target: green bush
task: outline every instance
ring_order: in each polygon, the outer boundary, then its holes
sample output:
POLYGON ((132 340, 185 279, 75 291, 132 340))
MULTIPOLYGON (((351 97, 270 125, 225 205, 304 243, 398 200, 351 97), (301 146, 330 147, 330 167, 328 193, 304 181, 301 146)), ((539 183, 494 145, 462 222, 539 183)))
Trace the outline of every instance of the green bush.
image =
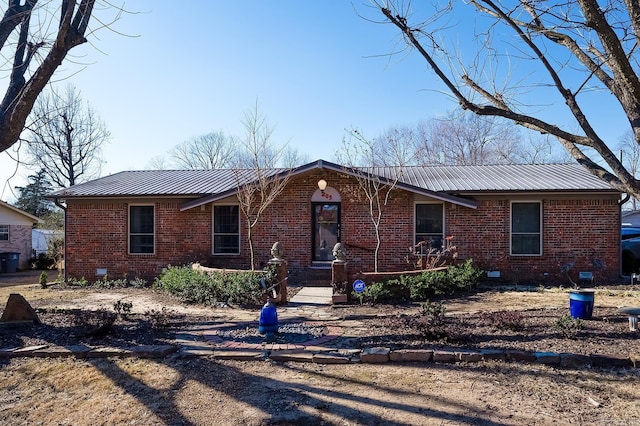
POLYGON ((482 271, 474 267, 470 259, 461 265, 448 267, 445 271, 425 271, 417 275, 403 275, 398 278, 380 282, 375 282, 366 287, 362 295, 362 300, 371 303, 387 302, 401 300, 425 301, 431 298, 446 295, 451 295, 467 291, 474 287, 482 275, 482 271))
POLYGON ((575 318, 575 319, 568 314, 564 314, 553 322, 552 327, 555 330, 560 333, 562 337, 572 339, 576 338, 580 330, 584 328, 583 324, 579 318, 575 318))
POLYGON ((45 272, 47 271, 42 271, 39 277, 39 283, 42 289, 46 289, 48 286, 48 274, 45 272))
POLYGON ((263 303, 262 297, 263 290, 260 284, 261 272, 221 272, 204 274, 197 271, 188 266, 169 266, 155 281, 154 286, 175 295, 185 302, 212 305, 219 302, 247 305, 258 305, 263 303))

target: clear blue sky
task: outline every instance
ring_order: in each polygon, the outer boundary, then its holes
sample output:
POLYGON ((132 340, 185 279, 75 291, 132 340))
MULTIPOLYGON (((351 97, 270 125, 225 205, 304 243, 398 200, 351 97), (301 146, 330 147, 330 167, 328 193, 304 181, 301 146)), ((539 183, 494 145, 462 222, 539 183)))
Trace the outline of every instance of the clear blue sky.
MULTIPOLYGON (((254 0, 214 1, 127 1, 126 9, 140 13, 123 15, 112 27, 123 35, 104 29, 99 31, 91 46, 85 44, 72 52, 73 62, 67 62, 56 76, 72 82, 102 118, 112 134, 111 142, 104 147, 104 175, 121 171, 145 168, 152 157, 165 154, 170 148, 191 137, 219 129, 229 135, 243 135, 242 117, 258 100, 260 110, 275 128, 274 142, 288 142, 312 161, 321 158, 330 160, 341 144, 346 129, 357 127, 372 138, 391 127, 414 124, 421 120, 445 114, 457 106, 447 97, 437 92, 443 88, 417 54, 389 58, 387 54, 398 49, 399 35, 393 26, 375 24, 358 16, 358 12, 369 17, 379 17, 366 0, 344 1, 254 0)), ((6 182, 11 164, 0 154, 0 184, 6 182)), ((9 186, 23 185, 31 170, 21 169, 9 186)), ((0 200, 12 200, 12 194, 0 188, 0 200)))

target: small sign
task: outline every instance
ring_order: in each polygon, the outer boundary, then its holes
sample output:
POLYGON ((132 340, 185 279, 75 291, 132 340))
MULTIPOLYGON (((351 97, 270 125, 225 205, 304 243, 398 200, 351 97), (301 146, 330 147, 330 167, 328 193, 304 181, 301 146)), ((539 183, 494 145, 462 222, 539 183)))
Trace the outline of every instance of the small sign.
POLYGON ((353 290, 358 293, 362 293, 365 289, 366 285, 364 281, 357 279, 359 280, 354 281, 353 286, 353 290))

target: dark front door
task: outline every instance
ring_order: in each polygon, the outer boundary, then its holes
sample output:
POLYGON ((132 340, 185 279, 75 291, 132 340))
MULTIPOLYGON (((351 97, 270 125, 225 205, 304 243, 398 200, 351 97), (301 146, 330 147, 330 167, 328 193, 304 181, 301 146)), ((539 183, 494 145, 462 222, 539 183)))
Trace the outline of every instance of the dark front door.
POLYGON ((340 241, 340 203, 313 203, 313 227, 314 231, 312 245, 312 257, 313 261, 330 261, 334 259, 332 252, 334 245, 340 241))

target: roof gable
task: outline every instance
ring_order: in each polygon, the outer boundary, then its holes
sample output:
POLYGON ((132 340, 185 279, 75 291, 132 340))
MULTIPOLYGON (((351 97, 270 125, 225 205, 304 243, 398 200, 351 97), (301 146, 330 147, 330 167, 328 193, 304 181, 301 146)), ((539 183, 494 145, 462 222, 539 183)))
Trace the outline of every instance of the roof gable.
POLYGON ((29 224, 40 223, 43 221, 41 219, 24 211, 5 202, 0 201, 0 222, 6 221, 1 224, 29 224), (9 223, 7 222, 10 218, 13 219, 13 223, 9 223))

